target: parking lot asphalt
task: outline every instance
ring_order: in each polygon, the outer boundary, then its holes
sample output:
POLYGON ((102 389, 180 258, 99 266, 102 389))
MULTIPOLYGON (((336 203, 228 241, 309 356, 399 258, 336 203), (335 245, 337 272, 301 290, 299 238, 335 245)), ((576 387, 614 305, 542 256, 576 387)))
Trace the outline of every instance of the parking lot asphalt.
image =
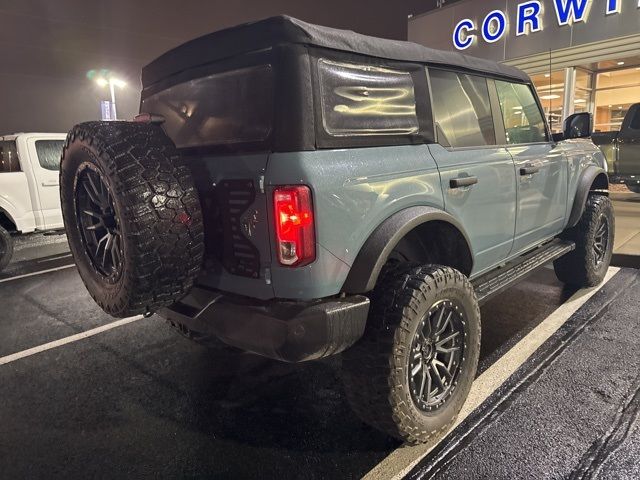
MULTIPOLYGON (((86 338, 0 364, 0 478, 151 477, 248 478, 361 478, 402 445, 362 424, 351 413, 343 393, 340 378, 340 356, 305 364, 282 364, 222 346, 207 349, 177 335, 157 316, 141 319, 86 338)), ((12 266, 0 279, 0 307, 0 359, 114 322, 92 302, 74 268, 62 258, 55 260, 58 270, 32 275, 43 269, 36 258, 12 266)), ((479 374, 486 371, 519 341, 529 334, 575 293, 558 283, 551 269, 543 269, 482 307, 483 337, 479 374)), ((550 448, 570 441, 572 432, 546 439, 550 448)), ((505 454, 500 449, 490 450, 495 441, 485 436, 489 458, 505 454)), ((438 462, 436 450, 410 474, 419 476, 425 462, 438 462)), ((628 390, 621 382, 614 400, 619 401, 628 390)), ((455 445, 456 431, 440 445, 455 445)), ((535 405, 543 409, 544 396, 536 396, 535 405)), ((629 356, 628 360, 638 371, 638 357, 629 356)), ((465 472, 450 470, 452 479, 465 472)), ((515 413, 510 427, 518 429, 515 413)), ((573 406, 568 395, 564 408, 573 406)), ((595 296, 583 308, 598 302, 595 296)), ((529 451, 519 445, 521 456, 529 451)), ((488 472, 495 466, 485 461, 488 472)), ((615 455, 625 456, 622 448, 615 455)), ((45 247, 40 254, 50 253, 45 247)))
POLYGON ((478 409, 408 475, 410 479, 453 478, 561 478, 580 479, 601 478, 640 479, 640 317, 640 272, 630 269, 621 271, 566 322, 482 407, 478 409))

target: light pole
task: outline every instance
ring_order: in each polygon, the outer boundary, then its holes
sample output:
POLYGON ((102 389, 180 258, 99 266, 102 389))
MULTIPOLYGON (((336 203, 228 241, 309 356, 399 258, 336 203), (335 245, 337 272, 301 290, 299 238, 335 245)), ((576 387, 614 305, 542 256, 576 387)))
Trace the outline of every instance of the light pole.
POLYGON ((115 91, 115 87, 122 88, 127 84, 124 81, 111 76, 108 78, 101 76, 96 79, 97 84, 102 87, 109 86, 111 98, 111 107, 112 119, 115 120, 117 119, 116 106, 115 91))

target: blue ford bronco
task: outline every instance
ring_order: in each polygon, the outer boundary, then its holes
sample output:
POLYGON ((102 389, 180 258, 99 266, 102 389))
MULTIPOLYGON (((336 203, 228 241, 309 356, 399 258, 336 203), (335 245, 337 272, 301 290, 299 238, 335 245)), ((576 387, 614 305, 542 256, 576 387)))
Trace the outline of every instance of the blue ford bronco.
POLYGON ((410 443, 427 442, 444 434, 454 421, 474 381, 480 346, 480 305, 537 268, 552 261, 559 280, 577 287, 595 286, 603 279, 611 258, 615 225, 602 153, 591 143, 591 116, 579 113, 565 120, 564 134, 552 136, 530 78, 518 69, 462 55, 313 25, 282 15, 207 35, 170 50, 143 69, 140 114, 131 122, 90 122, 76 125, 68 135, 61 162, 61 200, 70 247, 87 290, 106 312, 117 317, 157 313, 192 340, 218 339, 227 344, 274 359, 297 363, 341 353, 346 394, 356 413, 368 424, 410 443))

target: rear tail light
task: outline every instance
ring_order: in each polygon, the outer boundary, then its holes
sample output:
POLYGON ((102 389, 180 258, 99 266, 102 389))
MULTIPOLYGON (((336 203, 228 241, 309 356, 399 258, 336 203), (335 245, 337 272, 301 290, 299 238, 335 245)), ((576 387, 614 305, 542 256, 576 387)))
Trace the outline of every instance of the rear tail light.
POLYGON ((276 226, 276 234, 278 258, 280 263, 287 266, 301 266, 309 264, 315 260, 315 237, 313 213, 313 208, 310 189, 306 186, 289 186, 276 188, 274 192, 274 215, 276 226))

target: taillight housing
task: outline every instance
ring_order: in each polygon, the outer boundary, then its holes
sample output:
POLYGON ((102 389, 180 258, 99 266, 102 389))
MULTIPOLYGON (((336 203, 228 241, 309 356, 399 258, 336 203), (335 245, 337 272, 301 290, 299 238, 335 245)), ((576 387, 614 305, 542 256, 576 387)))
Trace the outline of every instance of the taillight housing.
POLYGON ((310 188, 306 186, 285 186, 276 188, 273 195, 274 215, 276 227, 276 247, 279 261, 282 265, 296 267, 307 265, 315 260, 315 235, 313 207, 310 188))

